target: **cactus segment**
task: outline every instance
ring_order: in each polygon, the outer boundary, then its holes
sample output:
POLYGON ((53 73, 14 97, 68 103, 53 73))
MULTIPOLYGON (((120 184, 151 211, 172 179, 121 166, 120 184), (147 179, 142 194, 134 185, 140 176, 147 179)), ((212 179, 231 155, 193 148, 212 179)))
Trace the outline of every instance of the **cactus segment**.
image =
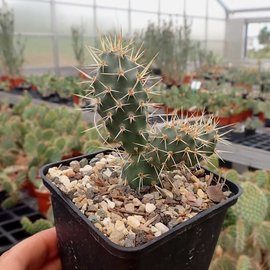
POLYGON ((226 173, 225 178, 234 182, 235 183, 240 183, 240 179, 239 175, 237 171, 233 169, 229 169, 226 173))
POLYGON ((243 220, 242 219, 238 219, 236 223, 236 233, 235 246, 235 250, 239 253, 243 252, 245 248, 246 245, 247 235, 245 224, 243 220))
POLYGON ((249 257, 245 255, 241 255, 238 259, 236 267, 236 270, 253 270, 254 268, 252 264, 251 258, 249 258, 249 257))
POLYGON ((263 190, 260 189, 255 185, 249 182, 245 182, 243 185, 243 189, 244 191, 242 195, 239 199, 237 203, 234 207, 237 216, 241 217, 242 219, 251 224, 257 224, 262 222, 265 218, 267 214, 268 204, 266 197, 264 194, 263 190))

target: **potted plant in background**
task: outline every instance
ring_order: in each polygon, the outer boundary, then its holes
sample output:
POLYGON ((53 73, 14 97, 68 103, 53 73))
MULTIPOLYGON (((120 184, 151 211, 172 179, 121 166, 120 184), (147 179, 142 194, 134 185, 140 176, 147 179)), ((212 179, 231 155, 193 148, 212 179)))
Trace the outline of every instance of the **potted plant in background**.
POLYGON ((24 52, 25 44, 19 36, 15 38, 14 17, 14 12, 8 8, 7 4, 4 2, 3 6, 0 10, 0 57, 1 65, 3 69, 6 76, 5 78, 9 80, 11 89, 18 87, 23 84, 24 80, 20 75, 20 70, 24 62, 24 52))
POLYGON ((109 132, 111 141, 118 142, 125 151, 113 149, 47 165, 40 170, 44 183, 52 193, 52 202, 63 267, 69 269, 150 269, 208 269, 223 220, 228 207, 235 203, 241 192, 238 186, 200 167, 199 162, 207 159, 214 152, 217 141, 222 141, 212 117, 206 119, 202 117, 192 122, 185 121, 180 122, 175 118, 161 126, 149 126, 147 122, 148 117, 146 108, 150 106, 148 95, 152 88, 146 88, 148 69, 151 65, 151 61, 143 70, 138 62, 141 53, 132 51, 131 43, 124 44, 121 36, 101 40, 101 50, 91 49, 91 53, 97 64, 98 72, 94 77, 88 76, 91 81, 91 92, 96 100, 97 112, 103 117, 97 128, 105 126, 109 132))
POLYGON ((244 124, 244 132, 246 136, 254 135, 256 132, 256 130, 262 127, 263 127, 263 125, 261 121, 256 117, 251 117, 247 119, 244 124))

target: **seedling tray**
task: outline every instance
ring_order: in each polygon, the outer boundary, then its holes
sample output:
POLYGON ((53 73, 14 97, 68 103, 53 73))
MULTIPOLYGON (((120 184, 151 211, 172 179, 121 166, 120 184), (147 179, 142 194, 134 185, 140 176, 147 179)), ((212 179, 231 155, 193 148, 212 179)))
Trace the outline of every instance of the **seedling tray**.
POLYGON ((22 202, 15 207, 8 209, 4 209, 0 208, 0 255, 22 240, 30 236, 29 234, 24 231, 20 223, 21 218, 25 216, 29 218, 33 222, 38 219, 45 218, 40 213, 33 209, 25 203, 22 202))
POLYGON ((236 139, 234 140, 230 140, 234 143, 239 144, 246 146, 264 150, 266 151, 270 151, 270 135, 268 134, 262 133, 258 133, 253 135, 241 138, 236 139))

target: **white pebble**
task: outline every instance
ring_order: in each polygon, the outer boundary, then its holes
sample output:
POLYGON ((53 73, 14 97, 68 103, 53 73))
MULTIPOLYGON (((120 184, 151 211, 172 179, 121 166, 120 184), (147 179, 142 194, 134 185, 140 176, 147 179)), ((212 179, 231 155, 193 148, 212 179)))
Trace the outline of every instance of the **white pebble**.
POLYGON ((150 203, 146 203, 145 207, 145 211, 148 213, 152 213, 156 208, 156 206, 154 204, 150 203))
POLYGON ((99 203, 100 207, 104 210, 107 211, 108 207, 108 204, 104 201, 103 201, 99 203))
POLYGON ((157 237, 161 235, 162 234, 161 231, 158 231, 154 233, 155 237, 157 237))
POLYGON ((124 205, 126 211, 129 212, 134 212, 135 206, 134 208, 134 204, 130 203, 126 204, 125 203, 125 207, 124 205))
POLYGON ((70 186, 70 182, 69 178, 65 175, 61 175, 59 178, 59 181, 67 188, 71 187, 70 186))
POLYGON ((160 223, 156 223, 155 226, 161 233, 165 233, 165 232, 169 231, 169 228, 165 225, 163 223, 159 222, 160 223))
POLYGON ((204 198, 205 197, 205 193, 200 189, 197 190, 197 194, 200 198, 204 198))
POLYGON ((140 225, 140 221, 136 218, 133 216, 128 216, 127 220, 127 224, 133 228, 135 228, 135 229, 139 227, 140 225))
POLYGON ((111 224, 111 220, 110 217, 108 217, 104 218, 104 220, 102 222, 103 225, 105 226, 109 226, 111 224))
POLYGON ((124 222, 120 220, 116 220, 115 227, 116 230, 124 232, 126 229, 124 222))
POLYGON ((133 201, 134 206, 140 206, 142 204, 140 200, 138 198, 134 198, 133 201))
POLYGON ((88 165, 86 165, 82 168, 80 168, 80 172, 85 173, 91 172, 92 170, 92 166, 88 165))
POLYGON ((103 173, 105 176, 110 177, 111 177, 112 173, 112 171, 111 170, 107 168, 103 173))
POLYGON ((107 204, 108 208, 112 209, 115 208, 115 203, 108 199, 106 199, 107 204))
POLYGON ((62 173, 63 172, 56 167, 53 167, 48 170, 48 175, 49 173, 50 178, 59 177, 62 173))

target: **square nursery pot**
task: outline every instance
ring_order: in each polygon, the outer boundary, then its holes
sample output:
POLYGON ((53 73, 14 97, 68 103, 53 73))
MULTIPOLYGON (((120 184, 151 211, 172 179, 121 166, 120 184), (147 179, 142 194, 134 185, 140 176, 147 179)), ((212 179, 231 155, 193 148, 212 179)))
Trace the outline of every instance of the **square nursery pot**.
MULTIPOLYGON (((41 169, 40 173, 46 186, 52 194, 52 203, 59 245, 60 255, 62 262, 63 269, 96 270, 107 270, 111 269, 124 270, 147 270, 151 269, 156 270, 173 270, 177 269, 184 270, 208 270, 225 216, 229 207, 235 204, 241 193, 241 188, 235 184, 227 180, 225 185, 232 194, 228 199, 198 214, 187 221, 177 225, 166 233, 140 246, 127 248, 116 245, 101 233, 73 203, 70 199, 53 184, 46 176, 49 168, 62 165, 67 165, 73 160, 80 160, 83 158, 92 159, 97 153, 86 155, 46 165, 41 169)), ((106 154, 111 151, 105 151, 106 154)))

